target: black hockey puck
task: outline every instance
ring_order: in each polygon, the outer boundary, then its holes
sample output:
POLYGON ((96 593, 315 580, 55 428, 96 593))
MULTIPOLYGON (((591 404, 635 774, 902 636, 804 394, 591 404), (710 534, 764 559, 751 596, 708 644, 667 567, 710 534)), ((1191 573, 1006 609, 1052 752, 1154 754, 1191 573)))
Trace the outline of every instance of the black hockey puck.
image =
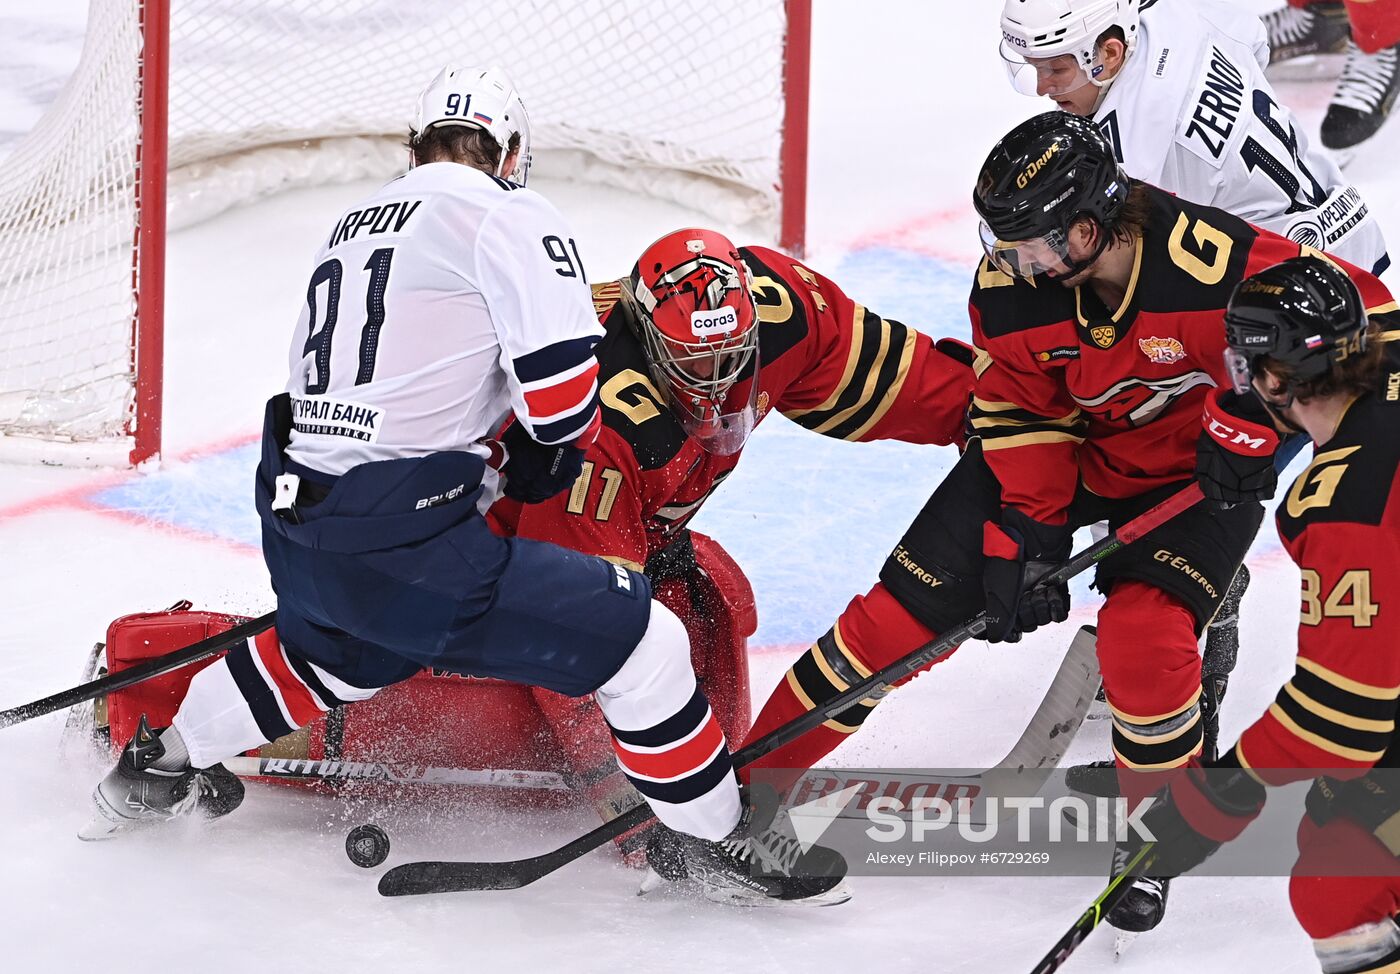
POLYGON ((345 845, 347 855, 354 864, 363 868, 372 868, 381 864, 387 859, 390 849, 390 840, 388 834, 379 826, 372 824, 362 824, 352 829, 347 835, 345 845))

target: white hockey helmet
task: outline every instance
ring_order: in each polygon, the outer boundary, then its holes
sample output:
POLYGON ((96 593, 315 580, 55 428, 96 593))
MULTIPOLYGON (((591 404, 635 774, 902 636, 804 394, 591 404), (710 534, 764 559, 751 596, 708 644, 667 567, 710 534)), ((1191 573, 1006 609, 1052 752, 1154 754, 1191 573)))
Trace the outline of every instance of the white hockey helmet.
POLYGON ((1112 80, 1099 77, 1104 66, 1098 63, 1097 40, 1107 30, 1117 25, 1123 32, 1127 58, 1131 56, 1136 46, 1139 30, 1139 0, 1004 0, 1001 22, 1002 38, 1000 50, 1013 86, 1022 94, 1037 95, 1038 66, 1027 59, 1040 61, 1072 55, 1087 82, 1102 87, 1112 80))
POLYGON ((522 101, 510 77, 499 68, 462 67, 446 66, 434 77, 419 95, 415 106, 411 143, 416 144, 423 134, 436 127, 453 125, 477 128, 487 132, 501 149, 501 157, 495 175, 525 185, 531 160, 529 120, 522 101), (515 165, 509 173, 501 171, 507 162, 511 137, 519 134, 519 150, 515 165))

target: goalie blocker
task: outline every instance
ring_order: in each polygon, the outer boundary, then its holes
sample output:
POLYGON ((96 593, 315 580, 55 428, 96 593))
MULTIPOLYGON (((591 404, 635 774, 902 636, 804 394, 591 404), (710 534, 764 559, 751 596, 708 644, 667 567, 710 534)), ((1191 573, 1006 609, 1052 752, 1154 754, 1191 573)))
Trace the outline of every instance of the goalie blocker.
MULTIPOLYGON (((533 688, 519 684, 425 669, 365 700, 333 709, 322 718, 249 754, 259 757, 357 762, 383 761, 407 765, 555 772, 582 790, 590 783, 578 781, 568 753, 555 739, 533 688)), ((671 579, 656 586, 652 594, 681 618, 691 639, 694 666, 701 686, 727 739, 742 740, 751 719, 747 643, 757 624, 753 593, 740 568, 716 541, 692 532, 696 571, 685 580, 671 579)), ((227 613, 193 610, 186 601, 165 611, 129 614, 112 621, 106 635, 105 662, 113 674, 234 627, 245 619, 227 613)), ((212 658, 110 694, 94 708, 94 731, 110 740, 114 755, 133 735, 143 712, 153 728, 169 725, 196 672, 220 658, 212 658)), ((269 704, 285 707, 285 694, 299 691, 278 682, 258 647, 276 647, 275 629, 250 642, 248 655, 260 658, 252 668, 267 681, 269 704)), ((569 793, 540 789, 489 789, 494 800, 560 803, 573 800, 569 793)), ((296 784, 328 787, 302 778, 296 784)), ((453 785, 480 794, 483 789, 453 785)))

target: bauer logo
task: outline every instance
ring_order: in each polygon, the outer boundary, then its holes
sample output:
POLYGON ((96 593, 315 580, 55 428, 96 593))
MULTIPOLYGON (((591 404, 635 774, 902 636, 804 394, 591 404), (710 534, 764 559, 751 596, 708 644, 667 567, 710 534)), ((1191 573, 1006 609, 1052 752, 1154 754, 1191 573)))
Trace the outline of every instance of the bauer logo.
POLYGON ((718 336, 732 334, 738 327, 737 312, 731 306, 712 311, 696 311, 691 313, 691 329, 694 336, 703 340, 718 336))

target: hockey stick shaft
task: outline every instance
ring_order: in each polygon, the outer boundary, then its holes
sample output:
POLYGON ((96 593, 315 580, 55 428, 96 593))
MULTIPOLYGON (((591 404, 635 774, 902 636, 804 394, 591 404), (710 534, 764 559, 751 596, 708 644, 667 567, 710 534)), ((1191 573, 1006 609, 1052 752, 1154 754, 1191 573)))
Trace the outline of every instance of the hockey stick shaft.
POLYGON ((1144 874, 1152 865, 1155 859, 1155 843, 1149 842, 1142 847, 1121 872, 1112 878, 1107 886, 1088 908, 1037 965, 1031 974, 1052 974, 1060 969, 1068 958, 1127 893, 1132 887, 1132 880, 1135 876, 1144 874))
POLYGON ((553 772, 509 769, 479 769, 406 765, 389 762, 247 757, 235 757, 221 762, 228 770, 242 777, 259 777, 276 780, 360 781, 555 791, 570 791, 569 787, 561 775, 553 772))
MULTIPOLYGON (((518 888, 527 885, 647 821, 651 816, 650 807, 643 803, 553 851, 527 859, 504 862, 424 862, 403 864, 388 871, 379 881, 381 895, 410 895, 436 892, 518 888)), ((985 611, 821 704, 733 754, 734 767, 741 769, 860 702, 880 688, 915 673, 968 639, 980 636, 986 629, 985 611)), ((1081 573, 1202 500, 1200 486, 1194 482, 1082 551, 1038 581, 1038 585, 1059 584, 1081 573)))
POLYGON ((275 622, 275 611, 245 622, 228 630, 181 649, 98 679, 23 705, 0 711, 0 729, 129 687, 214 655, 235 646, 240 642, 272 627, 275 622))

